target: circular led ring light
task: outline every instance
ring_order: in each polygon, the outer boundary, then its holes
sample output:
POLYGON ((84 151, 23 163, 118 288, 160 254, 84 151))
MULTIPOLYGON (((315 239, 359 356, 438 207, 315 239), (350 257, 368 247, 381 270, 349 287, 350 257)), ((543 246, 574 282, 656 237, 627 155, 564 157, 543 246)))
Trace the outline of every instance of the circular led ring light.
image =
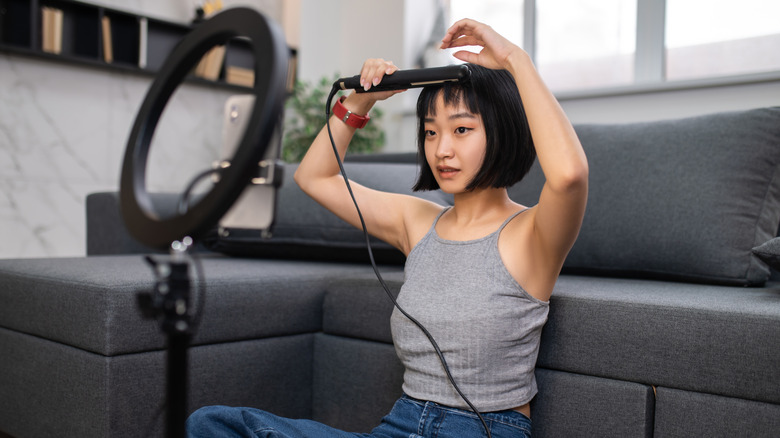
POLYGON ((251 179, 270 142, 277 122, 282 114, 286 91, 288 52, 283 33, 277 25, 256 11, 248 8, 234 8, 226 10, 196 26, 173 50, 160 69, 146 96, 134 122, 125 153, 120 184, 120 201, 123 220, 131 235, 145 246, 162 249, 185 236, 196 237, 215 225, 233 204, 251 179), (146 167, 151 139, 163 110, 175 90, 210 48, 225 43, 236 37, 249 38, 255 63, 254 106, 243 137, 233 157, 229 160, 232 164, 222 172, 218 183, 185 213, 163 218, 156 212, 146 188, 146 167))

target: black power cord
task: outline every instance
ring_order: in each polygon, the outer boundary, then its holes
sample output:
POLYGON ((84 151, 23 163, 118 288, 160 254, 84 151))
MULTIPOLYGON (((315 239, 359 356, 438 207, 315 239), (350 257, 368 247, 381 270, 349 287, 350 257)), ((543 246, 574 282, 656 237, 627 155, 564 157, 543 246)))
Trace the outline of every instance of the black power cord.
POLYGON ((461 390, 455 381, 451 373, 450 369, 440 348, 431 334, 420 322, 410 315, 400 306, 382 277, 375 261, 369 236, 364 219, 353 192, 348 178, 333 137, 330 125, 330 111, 332 99, 340 89, 335 83, 327 99, 325 111, 326 115, 326 125, 332 148, 334 153, 342 176, 359 217, 365 239, 368 252, 371 264, 376 276, 383 288, 386 294, 396 308, 417 327, 421 330, 428 339, 433 347, 444 369, 448 379, 453 387, 459 395, 470 408, 479 418, 487 434, 487 438, 493 438, 488 426, 482 415, 461 390))

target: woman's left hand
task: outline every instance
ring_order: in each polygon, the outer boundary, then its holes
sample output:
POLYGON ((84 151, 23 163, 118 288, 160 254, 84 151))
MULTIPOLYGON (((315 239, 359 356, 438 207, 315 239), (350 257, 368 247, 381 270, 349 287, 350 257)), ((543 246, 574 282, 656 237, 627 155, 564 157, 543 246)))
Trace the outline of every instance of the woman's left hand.
POLYGON ((463 50, 453 53, 453 56, 463 61, 481 65, 488 68, 497 69, 505 69, 509 67, 511 57, 516 54, 523 53, 522 49, 499 34, 488 25, 469 19, 462 19, 451 26, 442 40, 441 49, 474 46, 483 47, 479 54, 463 50))

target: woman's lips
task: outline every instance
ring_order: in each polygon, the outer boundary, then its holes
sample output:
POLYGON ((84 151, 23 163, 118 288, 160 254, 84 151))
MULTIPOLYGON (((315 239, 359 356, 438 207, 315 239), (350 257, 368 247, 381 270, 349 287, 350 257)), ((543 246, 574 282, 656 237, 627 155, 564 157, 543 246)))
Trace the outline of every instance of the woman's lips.
POLYGON ((437 169, 439 173, 440 177, 445 178, 445 179, 454 177, 459 171, 459 169, 454 168, 447 166, 437 166, 437 169))

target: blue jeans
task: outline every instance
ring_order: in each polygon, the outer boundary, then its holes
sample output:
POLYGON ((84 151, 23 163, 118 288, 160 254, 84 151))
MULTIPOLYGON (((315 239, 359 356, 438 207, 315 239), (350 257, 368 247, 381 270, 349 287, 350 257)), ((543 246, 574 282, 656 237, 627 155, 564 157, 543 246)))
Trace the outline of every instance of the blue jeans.
MULTIPOLYGON (((392 410, 372 432, 367 434, 344 432, 314 421, 287 419, 254 408, 234 408, 221 406, 204 407, 193 413, 187 421, 187 437, 229 437, 301 438, 310 437, 354 438, 359 437, 384 438, 416 438, 421 437, 454 438, 486 437, 486 434, 482 424, 473 412, 444 406, 431 402, 417 400, 404 395, 395 404, 392 410)), ((527 438, 531 436, 531 421, 524 415, 512 410, 484 413, 483 417, 490 428, 492 438, 527 438)))

